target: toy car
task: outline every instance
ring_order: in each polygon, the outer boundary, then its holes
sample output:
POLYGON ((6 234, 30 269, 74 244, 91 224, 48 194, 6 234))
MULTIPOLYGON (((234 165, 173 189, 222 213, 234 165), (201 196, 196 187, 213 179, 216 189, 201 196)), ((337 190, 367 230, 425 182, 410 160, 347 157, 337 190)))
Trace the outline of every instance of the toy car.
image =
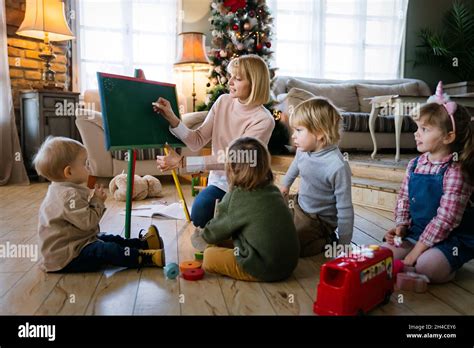
POLYGON ((363 315, 381 303, 385 304, 389 301, 394 289, 393 258, 393 252, 389 249, 377 246, 371 246, 351 252, 351 256, 342 256, 329 261, 321 266, 320 279, 318 286, 317 298, 313 307, 314 312, 319 315, 363 315))

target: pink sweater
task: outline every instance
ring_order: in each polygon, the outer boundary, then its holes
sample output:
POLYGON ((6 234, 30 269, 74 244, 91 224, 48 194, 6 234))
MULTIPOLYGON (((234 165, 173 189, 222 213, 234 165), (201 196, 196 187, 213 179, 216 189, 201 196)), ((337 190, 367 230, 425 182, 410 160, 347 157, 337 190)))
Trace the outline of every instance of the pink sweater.
MULTIPOLYGON (((275 125, 274 119, 269 111, 263 105, 255 106, 248 106, 241 103, 237 98, 232 98, 229 94, 225 94, 219 97, 209 112, 202 125, 197 130, 189 130, 181 121, 176 128, 170 128, 171 132, 179 138, 193 151, 197 151, 205 146, 212 140, 212 156, 204 161, 207 164, 222 162, 223 154, 234 139, 247 136, 256 138, 267 146, 275 125)), ((225 172, 221 171, 211 171, 210 174, 208 184, 213 185, 227 192, 228 188, 225 172)))

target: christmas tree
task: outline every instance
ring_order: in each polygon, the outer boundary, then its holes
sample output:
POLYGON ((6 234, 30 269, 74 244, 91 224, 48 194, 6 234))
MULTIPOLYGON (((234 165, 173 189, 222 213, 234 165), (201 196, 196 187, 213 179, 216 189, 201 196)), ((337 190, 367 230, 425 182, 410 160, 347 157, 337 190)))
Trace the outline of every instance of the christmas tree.
MULTIPOLYGON (((210 19, 212 38, 212 48, 210 54, 210 59, 212 68, 209 77, 207 101, 196 106, 198 111, 209 110, 220 95, 229 92, 227 84, 229 77, 227 66, 232 59, 247 54, 257 54, 266 62, 270 72, 270 78, 273 79, 276 69, 270 66, 270 60, 272 53, 271 48, 272 24, 273 20, 265 0, 211 0, 211 15, 210 19)), ((275 127, 268 145, 269 151, 273 154, 288 153, 286 146, 289 142, 289 132, 285 124, 280 122, 281 112, 272 108, 276 100, 271 100, 265 107, 271 111, 275 119, 275 127)))
MULTIPOLYGON (((213 0, 211 3, 211 15, 210 19, 212 38, 212 48, 210 54, 210 59, 212 68, 209 77, 210 81, 207 85, 208 89, 208 96, 206 102, 198 105, 197 110, 209 110, 217 98, 224 93, 228 93, 227 82, 229 78, 227 71, 227 66, 232 59, 247 54, 256 54, 263 58, 270 68, 270 63, 269 60, 273 52, 270 50, 271 46, 272 24, 273 19, 267 6, 264 0, 213 0)), ((272 79, 273 78, 275 69, 269 68, 272 79)))

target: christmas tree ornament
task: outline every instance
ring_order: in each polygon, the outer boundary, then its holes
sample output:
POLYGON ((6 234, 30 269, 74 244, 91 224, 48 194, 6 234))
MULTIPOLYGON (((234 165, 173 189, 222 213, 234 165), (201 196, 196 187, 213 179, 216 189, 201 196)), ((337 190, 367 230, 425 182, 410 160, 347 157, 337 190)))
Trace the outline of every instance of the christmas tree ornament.
POLYGON ((250 31, 251 27, 250 22, 249 24, 248 22, 244 24, 243 27, 244 29, 248 31, 249 29, 250 31))
POLYGON ((225 0, 224 2, 224 6, 231 9, 229 10, 232 12, 238 12, 236 11, 243 8, 247 5, 247 1, 245 0, 225 0))

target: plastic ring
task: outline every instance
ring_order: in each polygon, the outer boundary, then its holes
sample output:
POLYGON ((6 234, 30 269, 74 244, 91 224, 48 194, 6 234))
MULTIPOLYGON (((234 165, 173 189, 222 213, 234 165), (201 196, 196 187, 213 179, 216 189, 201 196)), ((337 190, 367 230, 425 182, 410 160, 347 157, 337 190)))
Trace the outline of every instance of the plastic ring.
POLYGON ((182 273, 183 278, 187 280, 194 281, 196 281, 201 279, 204 277, 204 273, 206 273, 201 269, 188 269, 182 273))
POLYGON ((174 279, 178 276, 179 272, 179 268, 177 264, 175 263, 169 263, 164 267, 164 271, 165 275, 168 279, 174 279))

